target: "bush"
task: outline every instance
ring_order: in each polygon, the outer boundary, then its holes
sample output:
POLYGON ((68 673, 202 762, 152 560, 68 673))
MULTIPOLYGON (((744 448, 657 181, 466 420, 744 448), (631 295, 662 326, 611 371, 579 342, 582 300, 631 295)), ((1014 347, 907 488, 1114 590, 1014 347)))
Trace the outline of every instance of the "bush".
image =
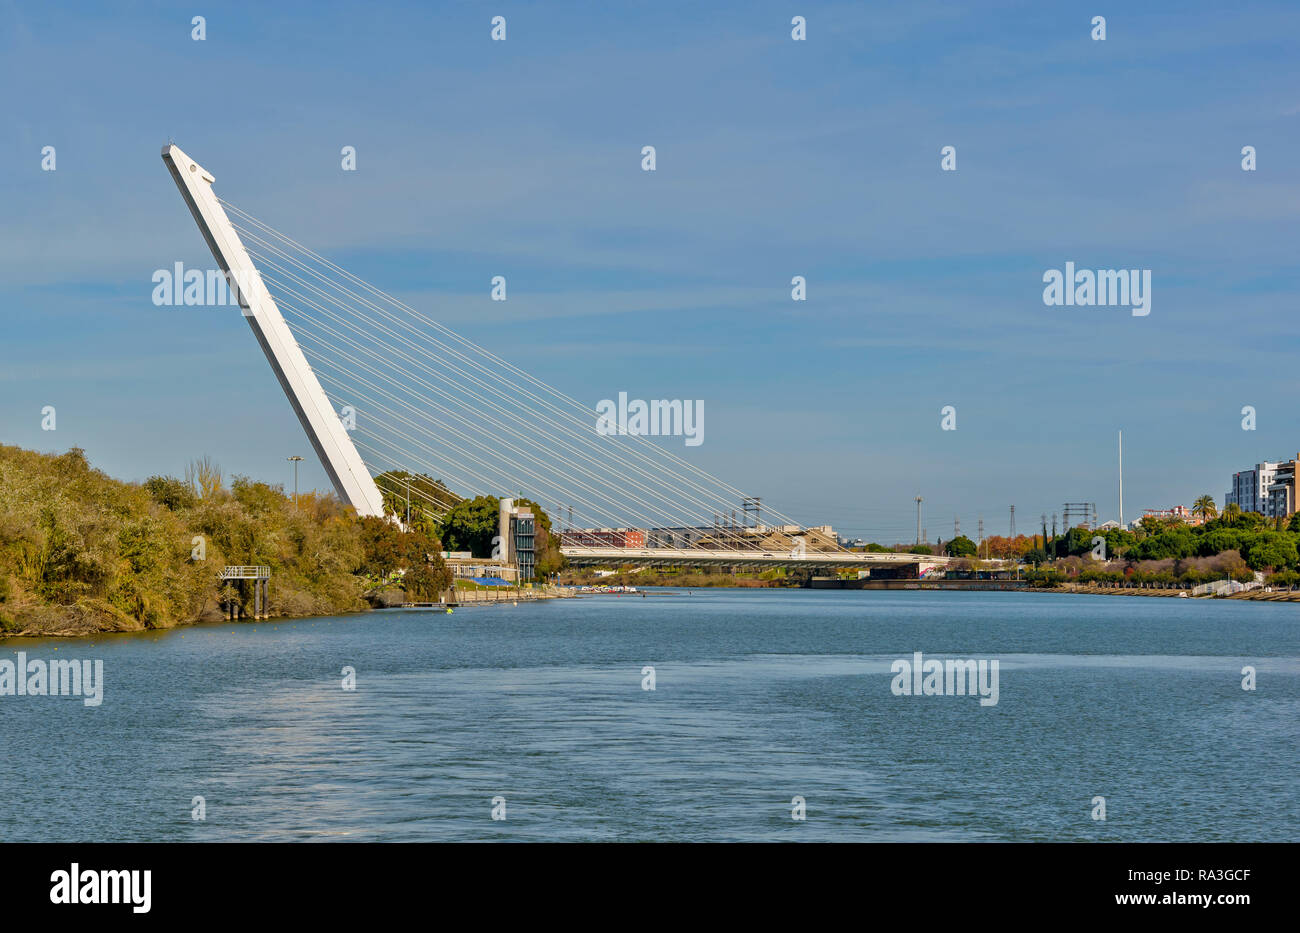
POLYGON ((0 444, 0 598, 6 630, 50 631, 161 628, 195 620, 219 598, 218 572, 225 564, 257 564, 271 567, 271 609, 278 614, 330 613, 364 608, 358 571, 363 562, 360 521, 333 496, 303 495, 295 507, 278 488, 237 476, 229 492, 220 487, 216 465, 206 464, 206 496, 196 496, 191 483, 158 475, 139 485, 116 481, 91 468, 79 450, 55 457, 0 444), (203 559, 191 559, 195 535, 203 538, 203 559))
POLYGON ((1049 587, 1057 585, 1065 581, 1066 575, 1055 569, 1030 569, 1025 572, 1025 579, 1031 586, 1040 587, 1049 587))
POLYGON ((1225 551, 1236 550, 1241 546, 1241 536, 1236 532, 1229 530, 1214 530, 1202 535, 1197 544, 1196 552, 1198 556, 1212 556, 1225 551))
POLYGON ((153 476, 145 481, 144 487, 153 500, 171 511, 194 508, 199 499, 191 487, 182 480, 173 477, 153 476))

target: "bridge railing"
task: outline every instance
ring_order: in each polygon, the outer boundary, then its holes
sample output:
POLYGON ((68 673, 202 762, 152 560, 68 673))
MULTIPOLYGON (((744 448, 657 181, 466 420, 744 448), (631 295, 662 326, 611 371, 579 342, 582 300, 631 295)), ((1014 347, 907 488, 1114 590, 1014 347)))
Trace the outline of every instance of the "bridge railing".
MULTIPOLYGON (((707 548, 694 548, 591 546, 562 545, 561 550, 566 556, 576 558, 625 559, 632 561, 639 559, 695 559, 703 561, 734 561, 755 562, 858 565, 919 563, 935 566, 948 565, 965 559, 960 558, 899 552, 820 551, 808 549, 798 553, 780 550, 742 550, 707 548)), ((1000 564, 1000 561, 984 561, 985 564, 1000 564)))

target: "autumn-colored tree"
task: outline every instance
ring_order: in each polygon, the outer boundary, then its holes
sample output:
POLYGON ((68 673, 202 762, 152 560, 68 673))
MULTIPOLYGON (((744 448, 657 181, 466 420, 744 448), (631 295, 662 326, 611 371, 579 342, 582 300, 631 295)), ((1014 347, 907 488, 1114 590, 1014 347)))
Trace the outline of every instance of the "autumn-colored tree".
POLYGON ((201 459, 192 459, 186 467, 186 481, 199 497, 206 499, 210 499, 223 489, 223 479, 220 467, 205 454, 201 459))
POLYGON ((451 584, 451 576, 441 556, 442 546, 438 540, 416 530, 403 531, 396 523, 385 518, 365 517, 360 519, 362 560, 358 570, 368 576, 383 578, 396 571, 418 571, 416 579, 425 580, 427 571, 429 583, 437 588, 445 588, 451 584))

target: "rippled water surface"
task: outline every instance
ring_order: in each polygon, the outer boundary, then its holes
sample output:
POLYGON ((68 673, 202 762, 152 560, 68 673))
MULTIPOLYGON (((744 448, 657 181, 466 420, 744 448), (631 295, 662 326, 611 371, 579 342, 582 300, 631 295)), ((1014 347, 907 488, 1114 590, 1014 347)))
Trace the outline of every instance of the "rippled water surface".
POLYGON ((213 626, 79 641, 22 639, 0 643, 0 657, 103 659, 106 695, 94 709, 73 698, 0 696, 0 840, 1300 840, 1300 605, 1012 593, 695 590, 457 610, 453 615, 394 610, 332 619, 213 626), (985 708, 972 696, 894 696, 890 663, 916 651, 942 658, 998 659, 999 702, 985 708), (1258 669, 1258 691, 1240 687, 1245 665, 1258 669), (1106 797, 1107 820, 1091 819, 1093 797, 1106 797), (795 796, 806 800, 807 820, 790 818, 795 796), (345 665, 356 670, 356 690, 340 687, 345 665), (642 690, 645 666, 654 666, 657 690, 642 690), (491 819, 494 797, 505 798, 506 820, 491 819), (195 796, 206 799, 206 820, 190 816, 195 796))

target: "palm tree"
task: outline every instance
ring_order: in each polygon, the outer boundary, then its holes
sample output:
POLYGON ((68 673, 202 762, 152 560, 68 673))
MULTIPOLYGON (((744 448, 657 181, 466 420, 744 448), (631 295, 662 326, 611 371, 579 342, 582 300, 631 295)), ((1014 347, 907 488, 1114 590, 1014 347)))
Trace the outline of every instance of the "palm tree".
POLYGON ((1217 514, 1217 507, 1213 496, 1205 494, 1197 498, 1192 509, 1192 513, 1199 516, 1203 522, 1214 518, 1217 514))
POLYGON ((1240 518, 1243 513, 1241 508, 1236 502, 1231 502, 1226 505, 1222 514, 1223 522, 1228 525, 1233 525, 1240 518))
POLYGON ((410 530, 422 532, 431 538, 436 537, 438 523, 425 506, 413 504, 411 508, 411 518, 409 524, 410 530))

